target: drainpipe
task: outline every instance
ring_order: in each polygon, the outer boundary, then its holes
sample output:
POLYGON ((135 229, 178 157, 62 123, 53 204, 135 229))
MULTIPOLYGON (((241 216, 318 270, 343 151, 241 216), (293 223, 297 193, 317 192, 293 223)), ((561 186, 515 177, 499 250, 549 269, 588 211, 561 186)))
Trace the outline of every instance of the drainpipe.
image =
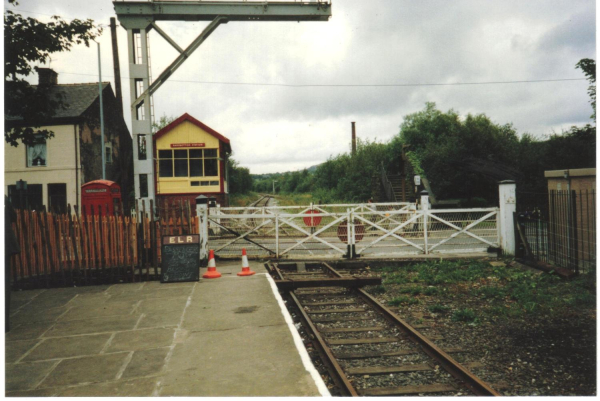
POLYGON ((76 193, 76 197, 75 201, 78 209, 79 211, 79 189, 80 185, 79 172, 80 168, 79 163, 79 148, 77 130, 77 124, 74 124, 74 134, 75 156, 75 172, 76 176, 75 185, 76 193))

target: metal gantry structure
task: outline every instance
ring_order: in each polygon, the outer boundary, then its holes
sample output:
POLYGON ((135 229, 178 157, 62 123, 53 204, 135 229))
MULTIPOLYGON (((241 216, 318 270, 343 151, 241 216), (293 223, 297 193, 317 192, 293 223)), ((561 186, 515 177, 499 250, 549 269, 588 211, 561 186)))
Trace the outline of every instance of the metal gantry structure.
POLYGON ((265 1, 147 1, 114 1, 113 4, 121 26, 127 30, 131 104, 132 132, 134 143, 134 165, 135 197, 146 202, 155 199, 154 160, 154 153, 152 137, 151 97, 160 87, 220 25, 233 21, 328 21, 332 14, 332 3, 328 0, 283 2, 265 1), (153 29, 179 53, 175 60, 151 83, 148 33, 153 29), (210 21, 207 27, 184 49, 156 24, 160 21, 210 21))

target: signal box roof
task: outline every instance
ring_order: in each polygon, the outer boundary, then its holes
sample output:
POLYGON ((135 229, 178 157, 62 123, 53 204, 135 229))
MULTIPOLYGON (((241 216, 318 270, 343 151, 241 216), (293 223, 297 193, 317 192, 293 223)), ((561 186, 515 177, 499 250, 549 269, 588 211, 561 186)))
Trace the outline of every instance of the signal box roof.
POLYGON ((153 137, 154 141, 158 140, 161 137, 169 132, 177 126, 187 121, 195 125, 216 138, 223 143, 225 152, 231 155, 231 149, 230 140, 224 136, 208 126, 193 117, 187 113, 184 114, 160 130, 155 133, 153 137))

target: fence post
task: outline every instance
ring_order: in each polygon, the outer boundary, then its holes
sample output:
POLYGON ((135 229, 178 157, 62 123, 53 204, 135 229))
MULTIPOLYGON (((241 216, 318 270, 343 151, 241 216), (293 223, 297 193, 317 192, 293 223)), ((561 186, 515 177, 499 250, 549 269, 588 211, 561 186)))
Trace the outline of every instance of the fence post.
POLYGON ((428 254, 428 237, 427 224, 429 209, 429 200, 428 191, 424 190, 420 192, 421 197, 420 204, 420 208, 423 212, 423 226, 424 240, 424 244, 425 254, 428 254))
POLYGON ((196 210, 198 218, 198 232, 200 236, 200 261, 201 265, 205 265, 205 262, 207 262, 208 255, 208 251, 207 247, 208 243, 208 199, 205 195, 201 195, 196 198, 196 210))
POLYGON ((509 180, 498 182, 499 186, 499 206, 500 244, 504 254, 507 255, 514 255, 516 250, 514 216, 516 212, 516 185, 515 181, 509 180))

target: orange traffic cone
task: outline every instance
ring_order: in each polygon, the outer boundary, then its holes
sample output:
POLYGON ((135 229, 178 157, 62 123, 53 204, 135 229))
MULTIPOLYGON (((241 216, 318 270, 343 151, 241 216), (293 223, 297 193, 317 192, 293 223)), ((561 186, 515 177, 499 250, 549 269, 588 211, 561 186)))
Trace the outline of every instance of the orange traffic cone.
POLYGON ((208 269, 207 271, 202 277, 206 279, 211 279, 220 278, 221 274, 216 270, 216 266, 214 256, 214 252, 213 250, 209 250, 209 256, 208 269))
POLYGON ((250 270, 249 264, 245 248, 243 248, 242 251, 242 271, 237 274, 239 276, 250 276, 255 274, 255 272, 250 270))

